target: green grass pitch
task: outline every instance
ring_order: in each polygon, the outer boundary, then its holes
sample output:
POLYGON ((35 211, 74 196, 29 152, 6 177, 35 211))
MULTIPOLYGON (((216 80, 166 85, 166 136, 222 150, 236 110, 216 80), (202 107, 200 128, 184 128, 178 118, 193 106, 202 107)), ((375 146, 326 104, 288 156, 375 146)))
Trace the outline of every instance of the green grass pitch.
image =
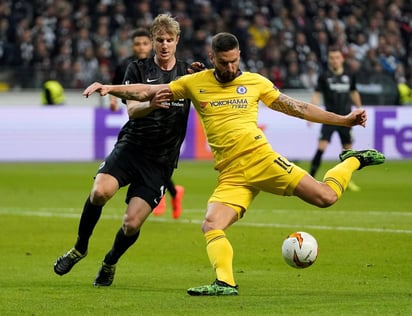
MULTIPOLYGON (((215 276, 209 264, 200 227, 207 200, 216 183, 217 173, 209 162, 182 161, 174 177, 175 182, 186 187, 183 213, 179 220, 172 220, 170 208, 162 217, 150 217, 143 227, 139 241, 120 260, 113 285, 107 288, 94 288, 92 284, 104 255, 111 246, 115 233, 120 226, 124 208, 124 188, 107 204, 90 242, 88 256, 63 277, 57 276, 53 271, 54 260, 74 245, 81 208, 92 184, 94 174, 99 163, 0 163, 0 217, 1 225, 0 250, 0 315, 261 315, 412 315, 412 161, 388 161, 383 165, 366 168, 354 174, 354 180, 361 188, 360 192, 346 192, 340 201, 331 208, 321 209, 306 204, 295 197, 282 197, 261 193, 252 204, 244 218, 226 232, 235 250, 234 273, 241 290, 239 297, 189 297, 185 291, 189 287, 211 283, 215 276), (283 262, 280 249, 283 239, 290 233, 298 230, 308 231, 317 238, 321 250, 315 265, 303 270, 293 269, 283 262)), ((325 162, 318 174, 322 175, 331 162, 325 162)), ((303 161, 302 166, 307 169, 308 164, 303 161)))

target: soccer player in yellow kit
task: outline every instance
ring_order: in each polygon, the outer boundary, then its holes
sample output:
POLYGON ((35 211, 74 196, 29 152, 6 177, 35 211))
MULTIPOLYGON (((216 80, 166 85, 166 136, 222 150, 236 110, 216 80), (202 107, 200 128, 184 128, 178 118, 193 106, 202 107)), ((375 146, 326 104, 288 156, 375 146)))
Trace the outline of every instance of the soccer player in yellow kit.
POLYGON ((294 99, 283 94, 267 79, 256 73, 243 72, 239 69, 240 57, 239 45, 236 37, 229 33, 219 33, 213 37, 210 58, 215 68, 182 77, 166 85, 150 85, 140 84, 117 86, 95 83, 86 88, 82 95, 86 97, 97 91, 102 95, 111 94, 122 98, 143 101, 151 99, 156 95, 157 104, 153 105, 166 110, 170 107, 161 102, 186 98, 191 99, 202 122, 214 159, 215 169, 219 171, 218 185, 209 199, 202 228, 206 242, 206 248, 209 259, 216 273, 216 279, 212 284, 190 288, 186 291, 191 295, 238 295, 238 287, 235 282, 232 265, 233 249, 224 231, 243 216, 252 201, 260 191, 287 196, 294 195, 309 203, 322 208, 330 206, 338 200, 346 188, 354 171, 369 165, 382 164, 385 159, 383 154, 373 149, 360 151, 351 150, 342 152, 340 156, 341 162, 331 169, 327 171, 322 182, 317 181, 304 170, 294 164, 272 149, 261 129, 257 125, 259 100, 270 108, 288 115, 314 122, 343 126, 365 126, 367 117, 364 109, 357 109, 344 116, 326 111, 314 105, 294 99))

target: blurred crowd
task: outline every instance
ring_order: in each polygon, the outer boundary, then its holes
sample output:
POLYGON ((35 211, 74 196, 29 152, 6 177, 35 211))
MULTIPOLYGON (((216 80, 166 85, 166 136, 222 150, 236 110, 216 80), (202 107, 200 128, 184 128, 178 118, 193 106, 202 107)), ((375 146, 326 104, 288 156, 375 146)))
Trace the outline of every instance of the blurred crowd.
POLYGON ((218 32, 227 31, 235 34, 239 39, 242 52, 242 69, 261 73, 274 82, 279 88, 292 89, 313 89, 319 73, 326 66, 328 45, 332 43, 340 46, 346 58, 347 64, 352 70, 366 73, 383 72, 399 83, 410 80, 412 72, 412 6, 409 0, 330 0, 326 1, 296 0, 116 0, 0 0, 0 82, 5 81, 10 87, 39 88, 46 79, 55 78, 66 88, 82 89, 94 81, 110 82, 114 69, 119 61, 131 54, 130 33, 138 27, 149 27, 154 17, 160 13, 169 13, 180 22, 182 32, 177 55, 188 62, 201 61, 207 64, 211 36, 218 32))

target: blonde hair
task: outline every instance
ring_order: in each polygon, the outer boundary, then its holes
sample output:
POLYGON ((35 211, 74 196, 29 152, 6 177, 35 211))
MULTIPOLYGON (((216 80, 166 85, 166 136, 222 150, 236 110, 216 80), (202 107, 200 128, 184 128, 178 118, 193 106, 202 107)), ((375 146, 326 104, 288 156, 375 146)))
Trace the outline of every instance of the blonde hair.
POLYGON ((150 28, 150 33, 152 37, 159 33, 164 32, 178 36, 179 36, 181 31, 179 23, 170 15, 168 14, 159 14, 153 21, 153 22, 150 28))

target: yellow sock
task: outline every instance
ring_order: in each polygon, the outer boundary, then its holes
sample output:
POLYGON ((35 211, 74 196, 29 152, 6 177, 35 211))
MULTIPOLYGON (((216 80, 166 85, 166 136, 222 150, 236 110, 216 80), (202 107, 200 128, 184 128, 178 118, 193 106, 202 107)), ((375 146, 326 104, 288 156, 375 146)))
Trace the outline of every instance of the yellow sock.
POLYGON ((233 269, 232 265, 233 257, 233 249, 223 230, 212 230, 205 233, 205 237, 207 245, 206 248, 209 259, 212 265, 215 270, 217 277, 218 281, 223 281, 232 286, 236 285, 233 274, 233 269))
POLYGON ((354 157, 350 157, 326 172, 323 181, 333 189, 336 193, 339 199, 343 193, 346 189, 351 179, 353 172, 359 168, 360 164, 359 160, 354 157))

